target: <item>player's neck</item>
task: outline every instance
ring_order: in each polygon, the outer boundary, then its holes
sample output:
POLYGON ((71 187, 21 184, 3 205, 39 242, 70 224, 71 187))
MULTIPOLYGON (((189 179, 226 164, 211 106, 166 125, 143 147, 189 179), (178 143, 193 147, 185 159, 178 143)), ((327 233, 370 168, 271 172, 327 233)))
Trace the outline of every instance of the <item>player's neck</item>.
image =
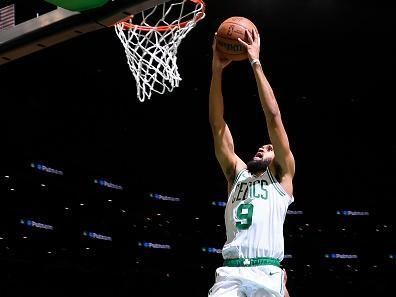
POLYGON ((266 171, 261 171, 257 172, 253 174, 255 177, 259 177, 263 175, 265 172, 266 171))

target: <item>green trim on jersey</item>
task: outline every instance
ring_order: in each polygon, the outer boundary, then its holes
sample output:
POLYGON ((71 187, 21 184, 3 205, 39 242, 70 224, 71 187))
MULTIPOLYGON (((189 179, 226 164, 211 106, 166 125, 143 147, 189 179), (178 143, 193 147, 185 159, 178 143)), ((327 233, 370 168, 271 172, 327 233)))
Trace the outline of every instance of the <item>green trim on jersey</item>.
POLYGON ((277 184, 277 182, 273 176, 270 170, 268 168, 268 176, 269 176, 271 180, 273 185, 280 195, 283 196, 287 194, 283 191, 282 190, 277 184))
POLYGON ((243 173, 244 171, 245 173, 246 169, 242 169, 236 176, 234 179, 233 185, 237 184, 236 183, 243 173))
POLYGON ((260 257, 256 258, 242 258, 226 259, 225 258, 223 266, 234 267, 250 267, 254 266, 271 265, 278 267, 280 267, 280 262, 278 259, 267 257, 260 257))

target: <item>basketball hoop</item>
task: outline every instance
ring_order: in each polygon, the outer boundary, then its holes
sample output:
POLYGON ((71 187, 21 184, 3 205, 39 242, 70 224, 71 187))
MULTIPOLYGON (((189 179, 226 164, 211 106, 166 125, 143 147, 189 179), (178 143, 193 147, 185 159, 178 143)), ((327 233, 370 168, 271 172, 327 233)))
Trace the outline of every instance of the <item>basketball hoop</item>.
POLYGON ((179 86, 181 78, 178 72, 177 61, 177 50, 182 40, 196 24, 199 21, 205 17, 205 3, 201 0, 173 0, 166 3, 159 4, 154 7, 122 20, 115 25, 115 30, 117 35, 124 47, 129 67, 136 81, 137 93, 138 98, 142 103, 146 99, 150 99, 152 92, 163 94, 167 91, 172 92, 174 88, 179 86))

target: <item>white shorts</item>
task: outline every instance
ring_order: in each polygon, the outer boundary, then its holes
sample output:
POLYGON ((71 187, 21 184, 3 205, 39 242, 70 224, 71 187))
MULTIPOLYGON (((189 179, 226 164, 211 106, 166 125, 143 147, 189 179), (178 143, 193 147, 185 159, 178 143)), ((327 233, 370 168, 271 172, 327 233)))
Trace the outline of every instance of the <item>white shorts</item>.
POLYGON ((216 271, 216 278, 215 283, 209 291, 208 297, 284 297, 283 270, 277 266, 269 265, 262 265, 264 266, 240 267, 219 267, 216 271))

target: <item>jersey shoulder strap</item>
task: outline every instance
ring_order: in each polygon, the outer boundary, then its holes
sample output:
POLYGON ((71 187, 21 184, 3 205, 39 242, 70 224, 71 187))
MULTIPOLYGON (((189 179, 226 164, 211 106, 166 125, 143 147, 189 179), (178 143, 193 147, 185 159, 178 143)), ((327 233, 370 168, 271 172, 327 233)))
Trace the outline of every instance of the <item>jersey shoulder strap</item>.
POLYGON ((233 182, 233 186, 240 181, 245 179, 249 177, 250 175, 250 174, 247 169, 242 169, 235 177, 233 182))

